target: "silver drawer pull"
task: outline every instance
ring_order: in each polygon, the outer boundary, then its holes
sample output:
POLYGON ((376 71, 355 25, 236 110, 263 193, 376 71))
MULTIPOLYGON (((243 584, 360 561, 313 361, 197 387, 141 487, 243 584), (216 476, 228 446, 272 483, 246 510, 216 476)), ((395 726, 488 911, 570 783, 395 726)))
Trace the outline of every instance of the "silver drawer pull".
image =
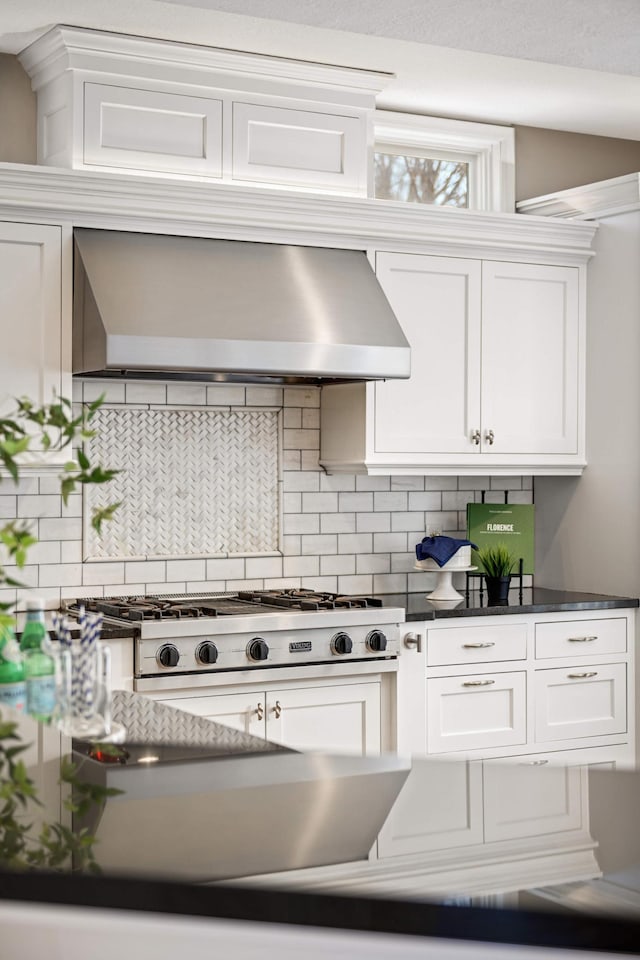
POLYGON ((549 763, 549 759, 536 759, 536 760, 525 762, 523 762, 519 765, 523 765, 540 766, 545 765, 549 763))
POLYGON ((568 642, 591 642, 597 640, 599 636, 595 636, 567 637, 568 642))
POLYGON ((597 671, 588 671, 590 672, 575 673, 571 673, 567 675, 568 678, 575 679, 591 678, 592 677, 597 676, 597 671))
POLYGON ((467 643, 463 644, 463 648, 468 649, 473 649, 490 648, 495 646, 495 642, 475 642, 473 643, 467 643))
POLYGON ((485 680, 465 681, 461 685, 469 687, 472 686, 486 686, 494 684, 496 680, 490 679, 485 680))

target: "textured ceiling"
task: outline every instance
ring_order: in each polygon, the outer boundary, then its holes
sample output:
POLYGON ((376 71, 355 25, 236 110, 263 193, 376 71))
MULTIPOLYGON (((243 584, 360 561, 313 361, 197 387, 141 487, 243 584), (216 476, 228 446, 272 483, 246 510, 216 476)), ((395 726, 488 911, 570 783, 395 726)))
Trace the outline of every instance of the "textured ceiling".
POLYGON ((384 3, 372 0, 213 0, 167 0, 172 3, 394 39, 403 40, 585 69, 640 76, 640 0, 528 0, 390 0, 384 3))
POLYGON ((0 0, 0 52, 16 54, 56 23, 388 72, 395 76, 377 99, 380 108, 503 124, 518 124, 640 141, 640 0, 371 0, 103 0, 0 0))

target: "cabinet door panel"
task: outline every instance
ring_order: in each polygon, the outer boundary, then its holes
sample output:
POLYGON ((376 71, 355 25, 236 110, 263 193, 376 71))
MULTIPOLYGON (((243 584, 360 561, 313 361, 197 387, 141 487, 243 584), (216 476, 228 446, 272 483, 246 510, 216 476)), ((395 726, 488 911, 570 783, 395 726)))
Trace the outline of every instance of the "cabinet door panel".
POLYGON ((492 674, 428 679, 427 684, 428 724, 428 753, 442 753, 452 751, 512 745, 526 743, 526 675, 523 671, 492 674))
POLYGON ((599 736, 626 732, 627 726, 626 705, 627 696, 626 663, 599 665, 580 665, 574 668, 564 668, 536 671, 535 688, 536 720, 536 739, 540 742, 562 739, 599 736))
POLYGON ((486 841, 503 840, 554 833, 580 828, 582 823, 581 804, 581 785, 584 775, 580 767, 564 765, 546 765, 544 756, 530 759, 521 758, 515 761, 495 760, 483 762, 485 821, 485 837, 486 841))
POLYGON ((412 353, 412 373, 409 380, 375 383, 375 453, 459 453, 472 454, 480 449, 471 441, 471 433, 480 428, 479 403, 480 294, 481 266, 479 262, 461 259, 404 254, 380 253, 375 257, 377 276, 410 344, 412 353))
POLYGON ((4 336, 0 390, 0 413, 8 413, 12 408, 12 397, 25 395, 38 404, 51 403, 54 393, 61 393, 61 229, 54 226, 34 224, 0 223, 0 313, 9 335, 4 336))
POLYGON ((484 262, 482 274, 482 419, 483 453, 546 454, 578 452, 579 354, 578 268, 510 263, 484 262), (486 442, 489 431, 493 432, 493 444, 486 442))
POLYGON ((483 838, 482 762, 453 762, 441 760, 413 758, 411 772, 378 838, 378 852, 380 857, 398 856, 481 843, 483 838))
POLYGON ((380 687, 378 683, 359 683, 336 686, 325 685, 311 688, 271 691, 267 695, 267 738, 299 750, 313 750, 361 755, 379 753, 381 744, 380 721, 380 687))
POLYGON ((199 696, 177 697, 157 701, 198 716, 221 723, 232 728, 261 737, 265 737, 264 692, 259 690, 251 690, 245 694, 207 695, 199 696))

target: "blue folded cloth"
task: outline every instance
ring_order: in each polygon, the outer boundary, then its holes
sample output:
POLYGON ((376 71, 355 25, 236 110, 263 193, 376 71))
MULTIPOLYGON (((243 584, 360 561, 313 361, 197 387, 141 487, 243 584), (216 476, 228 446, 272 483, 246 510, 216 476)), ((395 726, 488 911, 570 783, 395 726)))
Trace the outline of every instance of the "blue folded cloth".
POLYGON ((432 537, 426 537, 415 547, 417 560, 433 559, 441 567, 449 560, 450 560, 461 547, 469 545, 477 550, 477 545, 468 540, 458 539, 440 535, 432 537))

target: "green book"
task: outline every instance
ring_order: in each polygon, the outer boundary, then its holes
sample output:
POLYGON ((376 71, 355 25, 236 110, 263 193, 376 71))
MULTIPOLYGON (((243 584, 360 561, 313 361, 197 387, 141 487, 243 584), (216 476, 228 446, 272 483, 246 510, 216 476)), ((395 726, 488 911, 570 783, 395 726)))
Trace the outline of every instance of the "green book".
MULTIPOLYGON (((467 503, 467 538, 481 548, 503 544, 518 559, 523 558, 523 574, 534 574, 534 505, 480 503, 467 503)), ((472 551, 472 565, 480 566, 476 551, 472 551)), ((517 573, 519 568, 517 563, 513 572, 517 573)))

